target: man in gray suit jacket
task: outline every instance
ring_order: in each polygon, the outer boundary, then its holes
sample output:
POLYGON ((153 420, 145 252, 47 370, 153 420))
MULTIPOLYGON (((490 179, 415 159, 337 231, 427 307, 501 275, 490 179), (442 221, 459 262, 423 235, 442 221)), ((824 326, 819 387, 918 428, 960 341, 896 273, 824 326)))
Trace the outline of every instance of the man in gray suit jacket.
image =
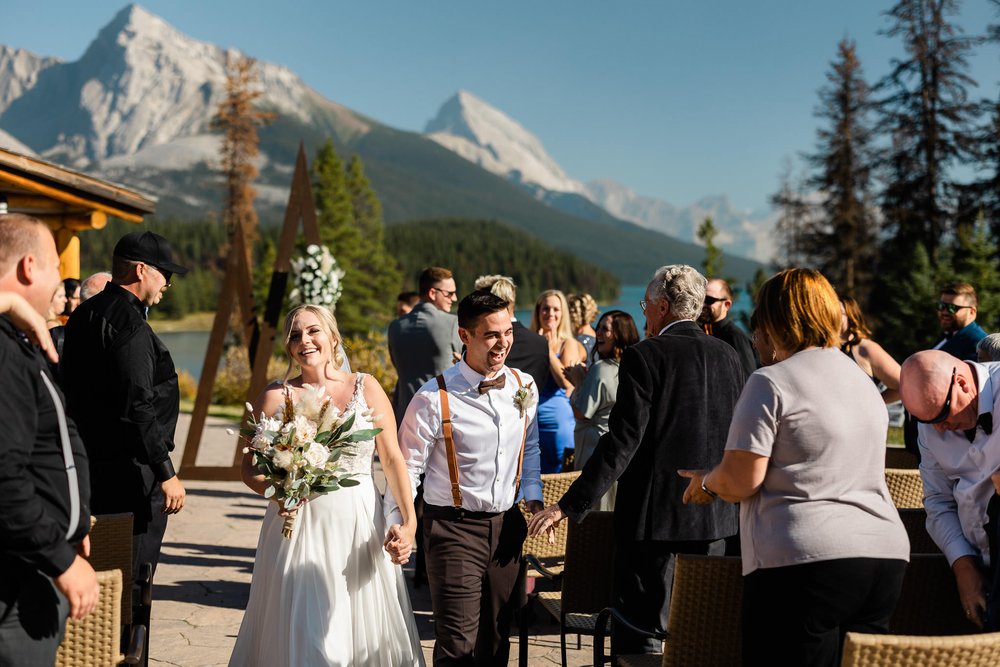
POLYGON ((429 267, 422 272, 419 279, 420 302, 409 313, 390 323, 388 330, 388 345, 391 359, 397 371, 398 379, 393 395, 393 406, 398 426, 412 397, 421 386, 454 364, 460 357, 462 346, 458 333, 458 318, 449 312, 454 302, 458 300, 456 284, 450 270, 438 267, 429 267))

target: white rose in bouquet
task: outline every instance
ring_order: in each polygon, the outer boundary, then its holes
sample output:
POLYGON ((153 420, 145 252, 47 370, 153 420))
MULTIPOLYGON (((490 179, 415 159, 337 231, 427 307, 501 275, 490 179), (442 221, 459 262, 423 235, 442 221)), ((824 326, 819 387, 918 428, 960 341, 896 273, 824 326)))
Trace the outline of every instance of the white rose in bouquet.
POLYGON ((328 449, 316 442, 312 442, 302 455, 305 460, 312 468, 322 468, 326 463, 329 458, 330 453, 328 449))

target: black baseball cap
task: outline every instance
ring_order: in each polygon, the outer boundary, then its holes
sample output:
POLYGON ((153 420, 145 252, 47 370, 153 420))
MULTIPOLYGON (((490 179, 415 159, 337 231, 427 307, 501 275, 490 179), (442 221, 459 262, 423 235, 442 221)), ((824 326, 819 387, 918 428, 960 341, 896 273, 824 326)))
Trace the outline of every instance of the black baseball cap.
POLYGON ((113 252, 114 256, 124 259, 142 262, 172 273, 182 275, 187 273, 189 269, 174 263, 172 250, 168 241, 161 235, 148 231, 134 232, 125 235, 117 243, 113 252))

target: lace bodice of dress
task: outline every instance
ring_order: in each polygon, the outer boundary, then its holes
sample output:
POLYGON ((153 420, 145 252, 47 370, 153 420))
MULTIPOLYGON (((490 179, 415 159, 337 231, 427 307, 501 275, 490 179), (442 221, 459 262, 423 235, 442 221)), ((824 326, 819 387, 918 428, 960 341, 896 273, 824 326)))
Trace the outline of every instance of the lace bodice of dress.
MULTIPOLYGON (((372 465, 375 448, 374 438, 352 444, 352 449, 349 453, 345 452, 340 459, 341 466, 347 473, 371 475, 372 465)), ((366 375, 362 373, 357 374, 355 391, 351 399, 345 407, 344 414, 355 411, 355 419, 350 432, 373 428, 374 424, 364 396, 363 386, 366 375)))

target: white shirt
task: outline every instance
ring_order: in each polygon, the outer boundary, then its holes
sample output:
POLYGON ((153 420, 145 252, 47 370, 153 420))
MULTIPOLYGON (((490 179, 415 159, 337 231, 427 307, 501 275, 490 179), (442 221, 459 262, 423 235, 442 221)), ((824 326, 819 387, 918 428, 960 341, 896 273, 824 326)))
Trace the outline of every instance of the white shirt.
POLYGON ((694 322, 694 319, 680 319, 672 322, 663 327, 658 333, 657 335, 661 335, 668 330, 674 326, 682 322, 694 322))
POLYGON ((927 526, 928 532, 951 563, 963 556, 981 556, 987 565, 990 561, 987 536, 983 527, 987 522, 987 505, 995 490, 989 476, 1000 467, 1000 408, 1000 391, 1000 363, 970 363, 975 369, 977 378, 979 415, 991 411, 995 420, 992 435, 986 435, 982 429, 977 429, 975 439, 970 443, 961 430, 938 433, 932 425, 919 424, 918 439, 921 456, 920 470, 924 485, 924 505, 928 515, 927 526))
MULTIPOLYGON (((479 383, 486 378, 472 369, 464 359, 442 373, 447 386, 463 508, 470 511, 501 512, 511 508, 517 500, 515 486, 518 462, 526 423, 514 401, 519 385, 511 370, 505 366, 498 372, 507 375, 504 388, 492 390, 480 395, 478 391, 479 383)), ((411 492, 415 495, 420 475, 424 473, 424 500, 428 505, 454 507, 445 446, 441 425, 440 395, 436 379, 432 379, 420 388, 409 404, 399 430, 399 444, 405 459, 411 484, 411 492)), ((527 410, 528 423, 521 479, 521 498, 542 501, 537 421, 538 388, 530 375, 520 372, 520 378, 525 388, 530 384, 531 400, 527 410)), ((391 492, 386 490, 385 511, 387 525, 401 522, 401 517, 391 492)))

